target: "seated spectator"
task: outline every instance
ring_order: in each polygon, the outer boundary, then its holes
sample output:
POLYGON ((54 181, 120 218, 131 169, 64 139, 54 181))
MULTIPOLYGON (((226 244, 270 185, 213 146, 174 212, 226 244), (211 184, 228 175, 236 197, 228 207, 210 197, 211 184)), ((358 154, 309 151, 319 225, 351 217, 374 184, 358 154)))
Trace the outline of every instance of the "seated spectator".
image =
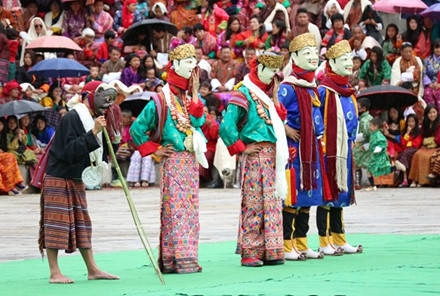
POLYGON ((110 58, 101 65, 100 72, 101 75, 112 73, 120 72, 124 69, 125 65, 125 61, 121 59, 121 51, 119 48, 115 47, 110 47, 109 52, 110 58))
POLYGON ((416 114, 409 114, 406 119, 404 132, 402 134, 400 138, 401 151, 398 156, 395 162, 396 169, 402 172, 403 176, 403 180, 399 187, 408 187, 408 176, 410 169, 413 156, 422 145, 422 135, 420 131, 419 124, 416 114))
POLYGON ((436 40, 434 43, 432 56, 431 55, 424 60, 424 73, 423 77, 424 93, 423 98, 427 104, 432 104, 437 106, 437 108, 440 108, 440 82, 438 79, 440 71, 440 40, 436 40))
POLYGON ((202 49, 200 48, 196 48, 195 51, 196 55, 197 65, 199 68, 200 69, 199 74, 199 79, 201 83, 205 81, 209 81, 210 77, 210 73, 212 68, 210 63, 209 63, 207 59, 204 58, 202 49))
POLYGON ((85 8, 79 0, 75 0, 67 3, 70 3, 69 9, 65 11, 64 16, 62 28, 62 34, 67 37, 73 39, 81 35, 83 30, 87 27, 87 13, 85 8))
POLYGON ((141 13, 136 10, 136 6, 137 2, 136 0, 127 0, 123 2, 123 6, 121 10, 116 11, 114 18, 113 29, 118 33, 121 37, 129 27, 133 24, 143 19, 141 13))
POLYGON ((103 63, 109 59, 109 55, 111 47, 113 46, 115 41, 116 35, 114 31, 110 30, 109 30, 104 33, 104 42, 100 43, 97 49, 96 54, 96 59, 98 63, 103 63))
POLYGON ((373 4, 368 0, 349 0, 343 9, 344 9, 344 18, 345 24, 346 22, 351 30, 352 30, 354 26, 358 25, 365 10, 367 6, 371 6, 373 4))
POLYGON ((18 121, 16 116, 8 116, 7 121, 8 130, 7 137, 7 148, 9 152, 14 154, 17 160, 18 164, 32 165, 36 164, 37 160, 35 153, 30 149, 26 147, 27 141, 27 137, 24 131, 18 127, 18 121))
POLYGON ((131 53, 133 54, 130 54, 125 57, 125 61, 126 63, 124 68, 121 73, 121 76, 120 81, 123 83, 128 87, 134 84, 140 85, 143 88, 145 85, 144 79, 141 75, 140 71, 140 62, 141 62, 140 58, 137 54, 131 53))
POLYGON ((323 14, 321 18, 322 21, 320 29, 321 35, 324 36, 328 30, 329 31, 332 27, 332 23, 331 19, 332 15, 338 13, 342 15, 344 13, 341 7, 341 6, 337 0, 329 0, 324 7, 323 12, 323 14))
POLYGON ((59 0, 52 0, 50 3, 50 11, 49 11, 45 14, 44 21, 47 28, 53 32, 53 34, 60 35, 61 35, 62 27, 64 16, 64 12, 61 6, 61 4, 59 0))
POLYGON ((24 180, 20 172, 17 161, 14 154, 7 152, 6 131, 6 123, 4 118, 0 118, 0 192, 5 193, 11 196, 15 196, 19 195, 21 191, 26 189, 27 187, 24 182, 24 180))
POLYGON ((228 21, 226 28, 227 29, 220 33, 217 39, 217 52, 218 56, 222 47, 227 46, 231 47, 233 52, 233 59, 238 59, 240 62, 243 58, 243 48, 233 46, 232 41, 236 36, 237 34, 241 33, 241 24, 239 18, 235 16, 231 16, 228 21))
POLYGON ((366 87, 389 84, 391 77, 391 67, 388 63, 386 59, 384 59, 383 52, 380 47, 374 46, 371 51, 370 57, 362 66, 360 70, 359 76, 361 88, 366 87))
POLYGON ((413 55, 413 48, 411 44, 405 41, 402 45, 401 53, 401 57, 397 58, 392 66, 391 79, 390 84, 400 86, 408 89, 412 91, 419 98, 419 102, 412 106, 418 117, 420 122, 422 120, 423 110, 422 110, 424 103, 420 100, 422 100, 424 90, 423 83, 423 78, 422 73, 423 65, 422 60, 418 57, 413 55))
POLYGON ((316 41, 316 42, 318 49, 320 48, 321 44, 322 41, 321 36, 319 29, 315 24, 310 21, 310 16, 309 11, 305 8, 302 7, 298 9, 295 19, 295 25, 292 29, 292 34, 288 35, 290 39, 292 39, 297 36, 309 32, 314 34, 316 41))
POLYGON ((3 1, 0 1, 0 22, 4 28, 5 27, 11 26, 15 28, 16 28, 16 21, 12 13, 7 9, 3 6, 3 1))
POLYGON ((157 71, 156 68, 147 68, 146 70, 145 89, 146 90, 156 92, 160 92, 161 88, 162 88, 163 84, 161 79, 157 78, 156 71, 157 71))
POLYGON ((260 19, 257 15, 253 15, 250 19, 249 29, 238 34, 235 37, 232 41, 232 46, 242 48, 252 47, 258 50, 263 50, 265 46, 266 39, 268 38, 268 34, 266 32, 263 24, 260 19))
POLYGON ((100 74, 100 67, 97 65, 92 65, 88 68, 90 69, 90 73, 87 77, 85 81, 85 83, 96 80, 97 81, 102 81, 102 77, 100 74))
POLYGON ((36 139, 36 143, 38 147, 45 148, 55 133, 55 129, 47 124, 47 120, 45 116, 43 115, 37 115, 34 120, 33 123, 34 127, 32 132, 36 139))
POLYGON ((23 14, 24 28, 26 31, 31 27, 31 23, 34 18, 38 17, 42 17, 42 13, 39 10, 39 6, 36 1, 37 0, 35 0, 28 1, 23 10, 23 14))
POLYGON ((154 57, 152 58, 158 59, 158 54, 161 55, 165 54, 167 55, 170 48, 171 41, 173 37, 173 35, 165 30, 159 27, 157 29, 153 29, 152 32, 153 37, 152 42, 152 48, 150 51, 150 55, 154 57))
POLYGON ((22 93, 22 99, 25 100, 37 102, 41 101, 39 95, 35 92, 35 88, 29 83, 21 83, 20 86, 22 93))
POLYGON ((76 54, 76 60, 80 63, 87 67, 89 67, 95 62, 96 56, 96 48, 94 47, 94 43, 95 33, 93 29, 89 28, 86 28, 82 30, 81 36, 76 37, 74 40, 83 50, 80 52, 76 54))
POLYGON ((381 34, 380 32, 383 28, 383 23, 382 19, 378 14, 373 8, 372 5, 367 5, 364 10, 361 18, 359 24, 361 27, 366 36, 370 36, 374 38, 378 43, 382 43, 383 39, 381 34))
POLYGON ((410 187, 420 187, 423 185, 429 185, 430 181, 427 177, 430 172, 430 164, 431 156, 437 151, 440 144, 440 119, 437 107, 433 105, 427 105, 424 112, 424 117, 422 125, 422 146, 413 156, 408 177, 411 182, 410 187))
POLYGON ((21 88, 17 81, 15 79, 4 84, 3 89, 2 97, 0 99, 0 104, 2 104, 16 100, 19 100, 21 97, 21 88))
POLYGON ((349 81, 351 86, 356 88, 357 90, 361 90, 366 85, 359 85, 360 79, 360 71, 362 64, 362 59, 358 56, 353 56, 352 61, 353 59, 353 68, 352 75, 350 75, 350 79, 349 81))
POLYGON ((283 43, 284 44, 287 40, 286 31, 286 27, 284 23, 282 21, 278 20, 274 20, 272 24, 272 30, 265 42, 265 49, 268 50, 279 51, 283 43))
POLYGON ((358 24, 351 29, 352 35, 352 36, 349 41, 353 52, 353 55, 357 55, 361 57, 364 62, 368 57, 368 55, 371 49, 376 46, 381 47, 379 42, 377 41, 372 37, 365 35, 362 29, 358 24))
POLYGON ((244 76, 250 72, 249 63, 256 55, 256 49, 252 47, 248 47, 250 48, 246 48, 244 52, 244 62, 240 64, 237 70, 236 77, 235 75, 235 80, 236 82, 241 81, 243 80, 244 76))
POLYGON ((383 42, 382 43, 382 47, 384 54, 385 58, 386 58, 390 65, 392 65, 397 57, 400 56, 400 50, 402 43, 402 37, 396 24, 390 23, 386 28, 385 38, 383 42))
MULTIPOLYGON (((24 66, 24 61, 25 49, 31 42, 40 37, 52 35, 52 31, 46 28, 44 21, 39 17, 34 17, 30 23, 30 26, 27 32, 20 32, 20 36, 23 40, 23 42, 20 57, 20 66, 24 66)), ((44 53, 44 58, 55 58, 57 54, 51 53, 44 53)))
POLYGON ((219 34, 226 29, 227 23, 229 16, 223 8, 219 7, 216 3, 219 0, 203 0, 201 7, 201 23, 204 27, 206 31, 210 34, 215 37, 219 34))
POLYGON ((202 48, 203 54, 205 56, 210 59, 214 59, 216 57, 217 43, 217 39, 206 31, 203 25, 199 23, 198 23, 193 27, 193 31, 196 38, 195 45, 196 48, 202 48))
POLYGON ((424 59, 431 55, 431 37, 433 29, 434 24, 432 19, 428 17, 423 17, 422 20, 422 26, 420 34, 416 44, 415 43, 414 51, 415 55, 419 56, 422 59, 424 59))
POLYGON ((168 16, 168 12, 166 7, 165 4, 159 1, 160 2, 157 2, 153 5, 150 13, 150 17, 160 19, 166 21, 170 21, 170 20, 168 16))
POLYGON ((264 26, 270 26, 274 19, 278 19, 282 21, 286 24, 288 34, 291 31, 290 22, 289 16, 286 8, 279 2, 275 0, 265 0, 264 2, 265 4, 260 14, 262 21, 264 26))
POLYGON ((178 46, 184 44, 191 44, 195 45, 196 43, 196 39, 193 33, 193 28, 191 27, 185 27, 178 31, 178 32, 176 36, 171 39, 170 48, 170 50, 172 50, 178 46))
POLYGON ((232 58, 232 53, 230 47, 223 47, 221 51, 220 58, 213 63, 210 75, 212 88, 214 92, 220 92, 231 91, 235 84, 235 77, 238 67, 237 63, 232 58))
POLYGON ((34 75, 27 73, 37 62, 37 55, 30 51, 26 51, 24 55, 24 64, 17 69, 16 78, 17 82, 21 84, 22 83, 28 83, 32 84, 35 88, 35 92, 40 95, 43 93, 47 92, 49 88, 49 84, 48 80, 38 75, 34 75))
POLYGON ((352 36, 350 30, 344 27, 344 18, 341 14, 337 13, 335 13, 335 14, 331 16, 332 28, 329 30, 327 32, 322 39, 321 46, 322 47, 321 51, 321 55, 325 55, 326 49, 330 47, 336 43, 342 40, 349 40, 352 36))
POLYGON ((188 9, 190 2, 189 0, 180 0, 176 1, 172 11, 170 13, 170 21, 174 24, 175 24, 178 30, 180 30, 184 28, 185 27, 192 27, 199 22, 199 18, 197 14, 197 10, 193 9, 188 9))
POLYGON ((104 0, 95 0, 93 6, 92 5, 93 13, 89 17, 88 21, 89 21, 95 33, 95 42, 104 42, 104 33, 112 29, 114 20, 112 16, 108 12, 104 11, 104 0))

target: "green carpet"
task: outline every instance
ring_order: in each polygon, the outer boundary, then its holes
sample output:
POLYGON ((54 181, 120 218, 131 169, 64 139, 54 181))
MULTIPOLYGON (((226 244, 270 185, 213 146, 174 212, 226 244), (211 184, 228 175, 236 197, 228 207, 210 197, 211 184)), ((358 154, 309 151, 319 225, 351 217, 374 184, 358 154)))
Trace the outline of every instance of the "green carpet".
MULTIPOLYGON (((166 286, 161 285, 143 250, 96 254, 96 260, 102 269, 120 276, 120 281, 87 281, 84 264, 78 254, 60 258, 61 270, 76 282, 71 285, 51 285, 47 283, 48 271, 47 260, 37 259, 0 263, 0 295, 8 296, 23 295, 65 296, 108 295, 176 295, 180 296, 193 295, 361 295, 440 295, 440 235, 349 235, 350 243, 362 242, 365 253, 338 257, 327 257, 322 260, 309 260, 302 262, 289 262, 280 266, 266 266, 259 268, 247 268, 239 266, 240 257, 234 254, 235 242, 225 242, 200 245, 199 259, 204 271, 196 274, 165 274, 166 286)), ((315 248, 318 243, 315 235, 310 237, 310 245, 315 248)))

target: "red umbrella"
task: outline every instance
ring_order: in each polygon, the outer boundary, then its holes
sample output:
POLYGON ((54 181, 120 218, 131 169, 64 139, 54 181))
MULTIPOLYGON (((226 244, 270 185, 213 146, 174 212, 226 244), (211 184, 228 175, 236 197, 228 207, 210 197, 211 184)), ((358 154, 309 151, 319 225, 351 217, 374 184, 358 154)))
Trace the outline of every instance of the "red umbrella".
POLYGON ((428 7, 425 3, 420 0, 379 0, 373 6, 374 10, 389 13, 400 13, 400 14, 404 13, 413 14, 418 13, 424 10, 428 7))
POLYGON ((40 37, 32 41, 25 49, 31 49, 37 51, 44 52, 48 52, 71 51, 69 50, 78 51, 82 51, 82 48, 71 39, 63 36, 52 35, 50 36, 46 36, 40 37))

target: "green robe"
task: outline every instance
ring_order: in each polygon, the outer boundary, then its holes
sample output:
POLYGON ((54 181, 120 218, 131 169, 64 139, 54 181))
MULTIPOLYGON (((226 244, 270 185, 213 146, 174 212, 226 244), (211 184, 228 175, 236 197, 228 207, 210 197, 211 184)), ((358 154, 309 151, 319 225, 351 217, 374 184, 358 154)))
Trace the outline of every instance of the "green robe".
POLYGON ((358 134, 362 133, 365 138, 361 141, 357 141, 353 149, 353 154, 355 165, 360 168, 367 168, 368 164, 371 154, 371 150, 364 150, 360 148, 365 144, 369 143, 369 139, 371 131, 370 132, 369 125, 370 121, 373 117, 367 112, 363 112, 359 117, 358 134))
POLYGON ((391 80, 391 67, 388 62, 388 61, 384 59, 382 63, 382 71, 377 73, 370 72, 370 68, 371 60, 367 60, 362 66, 360 70, 359 77, 359 79, 366 80, 369 86, 381 85, 383 80, 391 80))
POLYGON ((376 130, 376 131, 370 134, 369 149, 372 153, 368 165, 368 170, 372 175, 376 177, 389 174, 391 171, 391 165, 390 160, 387 154, 387 141, 385 137, 380 130, 376 130), (373 153, 376 147, 382 148, 381 152, 373 153))
MULTIPOLYGON (((240 139, 245 144, 257 142, 267 142, 276 143, 276 138, 275 133, 272 125, 269 125, 258 115, 255 101, 252 98, 247 87, 242 86, 237 90, 246 96, 248 107, 248 113, 244 108, 232 103, 228 104, 226 112, 220 127, 219 133, 226 146, 230 146, 234 144, 240 139), (239 126, 244 123, 243 127, 239 130, 239 126)), ((269 111, 265 110, 268 115, 269 117, 269 111)))
MULTIPOLYGON (((130 133, 136 145, 140 145, 150 140, 149 134, 153 134, 158 125, 158 117, 154 100, 150 100, 136 119, 131 126, 130 133)), ((176 126, 171 116, 169 108, 167 109, 167 117, 163 128, 161 144, 163 146, 168 145, 172 145, 177 152, 185 151, 184 141, 186 137, 186 134, 179 131, 176 126)), ((199 118, 190 115, 191 125, 197 130, 201 131, 200 127, 205 123, 205 115, 199 118)))

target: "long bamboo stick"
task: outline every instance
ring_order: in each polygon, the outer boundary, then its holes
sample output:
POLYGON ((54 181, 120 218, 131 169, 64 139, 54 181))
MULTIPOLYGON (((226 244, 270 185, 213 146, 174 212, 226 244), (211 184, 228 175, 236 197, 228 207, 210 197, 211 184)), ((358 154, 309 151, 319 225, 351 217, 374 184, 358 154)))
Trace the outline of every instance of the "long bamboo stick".
POLYGON ((140 220, 134 203, 133 201, 125 179, 122 174, 118 163, 116 157, 110 138, 106 129, 104 127, 103 131, 112 159, 114 165, 118 175, 119 180, 121 181, 122 187, 132 215, 138 234, 150 260, 162 284, 165 285, 165 281, 154 256, 149 242, 147 236, 140 220))

